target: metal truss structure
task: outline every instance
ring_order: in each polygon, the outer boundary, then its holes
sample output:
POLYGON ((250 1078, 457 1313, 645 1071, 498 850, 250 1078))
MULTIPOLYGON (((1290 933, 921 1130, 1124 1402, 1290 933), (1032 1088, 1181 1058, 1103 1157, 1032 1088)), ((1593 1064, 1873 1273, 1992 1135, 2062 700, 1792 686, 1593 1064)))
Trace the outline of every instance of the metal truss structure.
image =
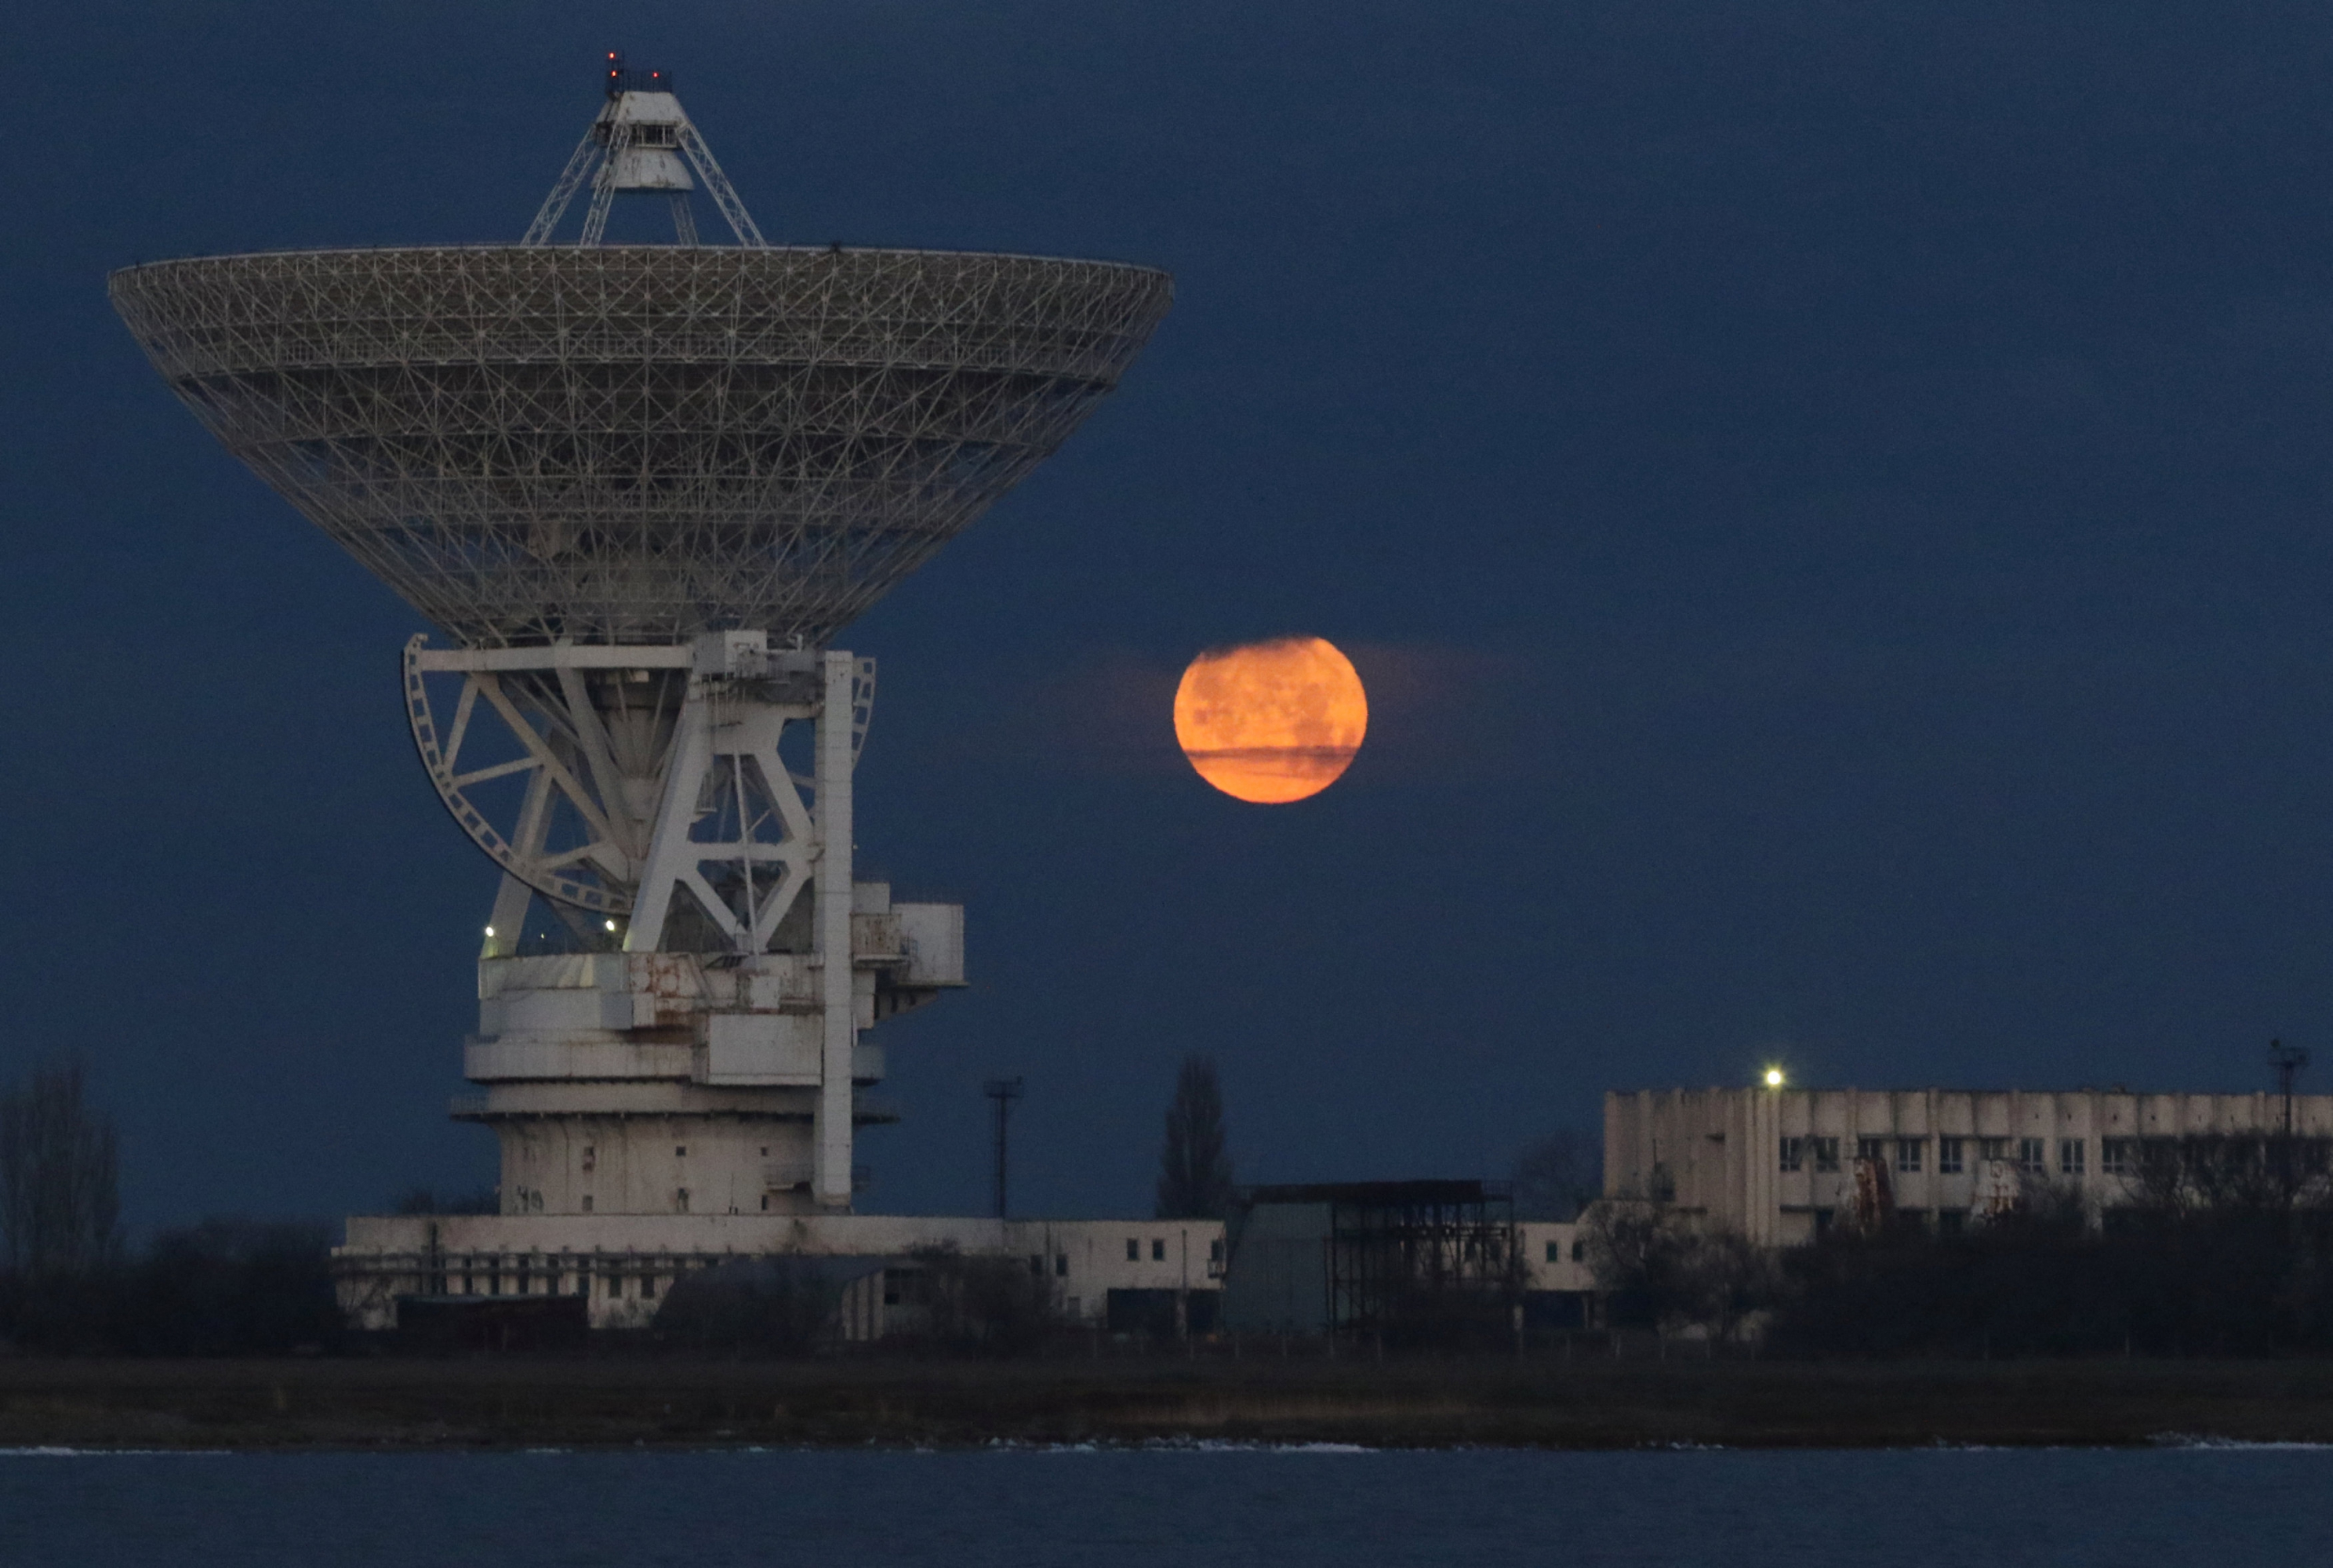
POLYGON ((601 244, 614 196, 624 191, 667 195, 677 242, 686 246, 699 244, 687 198, 693 168, 741 245, 759 247, 767 243, 661 72, 627 72, 619 54, 610 54, 606 105, 590 127, 525 234, 523 245, 547 244, 576 193, 589 178, 593 191, 578 244, 588 247, 601 244))
POLYGON ((502 246, 262 253, 151 263, 113 274, 114 304, 169 384, 226 445, 421 613, 466 645, 677 642, 713 629, 759 628, 785 645, 821 645, 1048 456, 1114 385, 1170 304, 1171 282, 1161 272, 1121 264, 957 253, 689 246, 502 246))
MULTIPOLYGON (((408 722, 424 767, 456 823, 507 875, 494 923, 510 951, 524 912, 518 892, 534 892, 582 917, 628 916, 626 943, 643 950, 662 946, 673 892, 685 889, 724 947, 766 951, 811 868, 811 807, 800 791, 816 780, 789 770, 777 747, 788 722, 817 723, 826 702, 809 654, 771 653, 754 634, 727 633, 685 645, 432 651, 422 635, 408 643, 403 664, 408 722), (459 696, 443 720, 429 691, 431 674, 459 674, 459 696)), ((852 766, 863 744, 874 695, 875 661, 855 659, 845 700, 852 766)))
POLYGON ((1376 1335, 1390 1343, 1455 1343, 1473 1336, 1492 1343, 1510 1329, 1509 1315, 1521 1300, 1522 1267, 1510 1193, 1502 1186, 1475 1181, 1416 1181, 1324 1186, 1316 1190, 1330 1209, 1328 1256, 1329 1317, 1333 1333, 1376 1335))
POLYGON ((852 775, 872 706, 874 664, 830 646, 833 636, 1031 472, 1114 387, 1172 301, 1166 274, 1134 265, 1013 255, 770 246, 661 75, 630 73, 611 55, 605 104, 521 244, 255 253, 150 263, 112 275, 113 304, 170 387, 227 448, 454 641, 408 644, 402 674, 408 720, 428 776, 459 826, 503 871, 479 969, 480 1028, 465 1047, 465 1074, 486 1093, 456 1114, 493 1123, 503 1143, 504 1212, 570 1217, 718 1201, 731 1213, 847 1209, 854 1188, 853 1127, 888 1117, 856 1098, 882 1071, 860 1030, 963 983, 961 907, 891 900, 889 884, 853 877, 852 775), (677 244, 603 245, 614 196, 631 191, 670 201, 677 244), (699 244, 687 196, 702 183, 738 244, 699 244), (551 243, 563 214, 588 186, 581 243, 551 243))

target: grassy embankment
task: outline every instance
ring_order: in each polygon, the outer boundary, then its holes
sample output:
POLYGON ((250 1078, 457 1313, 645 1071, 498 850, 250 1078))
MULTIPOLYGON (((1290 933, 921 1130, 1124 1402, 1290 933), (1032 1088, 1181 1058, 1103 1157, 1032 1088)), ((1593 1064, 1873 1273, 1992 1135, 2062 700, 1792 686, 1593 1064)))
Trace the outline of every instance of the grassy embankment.
POLYGON ((547 1445, 937 1444, 1225 1440, 1419 1446, 1479 1444, 1589 1448, 1697 1444, 1773 1447, 1958 1444, 2128 1445, 2184 1437, 2333 1442, 2333 1362, 1518 1363, 1511 1361, 1013 1362, 886 1360, 795 1362, 691 1361, 0 1361, 0 1446, 415 1448, 547 1445))

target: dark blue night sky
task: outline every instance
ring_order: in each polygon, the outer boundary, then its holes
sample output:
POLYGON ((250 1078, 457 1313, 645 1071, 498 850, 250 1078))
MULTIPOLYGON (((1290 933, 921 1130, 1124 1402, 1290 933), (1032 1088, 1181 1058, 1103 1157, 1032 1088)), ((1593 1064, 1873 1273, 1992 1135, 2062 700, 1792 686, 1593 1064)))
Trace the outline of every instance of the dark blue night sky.
POLYGON ((1095 254, 1170 268, 1179 303, 1121 390, 1047 468, 844 636, 882 662, 881 694, 859 782, 861 854, 907 890, 966 899, 976 989, 886 1031, 902 1124, 864 1141, 881 1209, 976 1209, 985 1195, 984 1076, 1025 1074, 1015 1188, 1031 1212, 1144 1209, 1176 1060, 1195 1047, 1220 1057, 1242 1174, 1276 1180, 1498 1172, 1531 1136, 1594 1122, 1602 1088, 1741 1082, 1771 1056, 1823 1085, 2260 1088, 2270 1035, 2333 1048, 2333 564, 2324 434, 2333 411, 2333 15, 2321 5, 1227 3, 120 4, 98 0, 0 23, 13 104, 0 239, 0 641, 14 701, 0 750, 0 1076, 78 1051, 123 1130, 129 1218, 141 1227, 218 1212, 331 1215, 492 1178, 491 1139, 446 1121, 493 868, 442 815, 402 727, 395 662, 416 617, 211 443, 148 368, 105 303, 104 273, 139 258, 282 246, 515 238, 595 108, 600 52, 664 68, 773 238, 1095 254), (1342 784, 1296 808, 1245 808, 1208 791, 1173 751, 1166 705, 1179 667, 1200 646, 1291 631, 1349 648, 1375 695, 1371 739, 1342 784))

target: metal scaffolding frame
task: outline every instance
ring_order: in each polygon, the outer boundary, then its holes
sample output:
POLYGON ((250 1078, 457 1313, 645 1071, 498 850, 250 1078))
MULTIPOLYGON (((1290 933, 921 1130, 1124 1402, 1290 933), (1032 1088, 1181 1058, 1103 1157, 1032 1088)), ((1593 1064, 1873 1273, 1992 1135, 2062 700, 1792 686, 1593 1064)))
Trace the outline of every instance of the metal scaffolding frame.
POLYGON ((1326 1323, 1331 1334, 1391 1343, 1431 1343, 1512 1332, 1512 1312, 1521 1305, 1524 1268, 1507 1185, 1474 1180, 1427 1180, 1260 1187, 1244 1193, 1243 1204, 1318 1205, 1326 1208, 1326 1323))

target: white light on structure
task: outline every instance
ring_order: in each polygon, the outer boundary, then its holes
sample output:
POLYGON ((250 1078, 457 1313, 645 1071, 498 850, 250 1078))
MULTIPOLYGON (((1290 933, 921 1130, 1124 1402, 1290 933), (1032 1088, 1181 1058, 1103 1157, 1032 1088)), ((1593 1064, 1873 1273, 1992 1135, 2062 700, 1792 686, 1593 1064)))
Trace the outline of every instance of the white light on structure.
POLYGON ((1770 1067, 1763 1073, 1763 1084, 1770 1088, 1779 1088, 1784 1085, 1786 1080, 1784 1071, 1779 1067, 1770 1067))
POLYGON ((490 939, 495 936, 495 930, 492 925, 488 925, 484 928, 484 934, 490 939))
POLYGON ((604 922, 604 926, 607 931, 611 932, 617 930, 617 923, 611 919, 604 922))

